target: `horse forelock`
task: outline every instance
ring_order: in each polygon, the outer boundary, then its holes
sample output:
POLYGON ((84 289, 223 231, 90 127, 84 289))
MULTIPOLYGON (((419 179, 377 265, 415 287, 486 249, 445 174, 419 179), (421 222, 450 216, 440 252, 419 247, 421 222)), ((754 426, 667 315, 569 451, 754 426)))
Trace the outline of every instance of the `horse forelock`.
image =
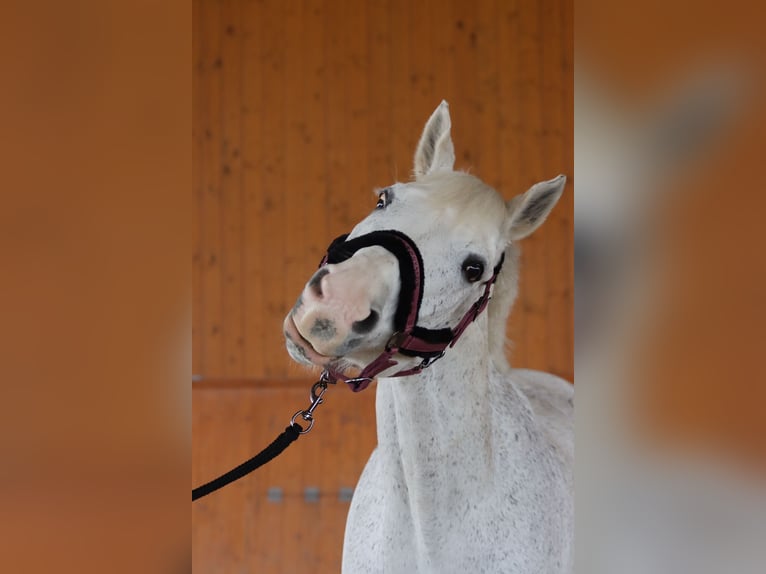
POLYGON ((427 204, 434 210, 446 207, 458 214, 460 224, 479 230, 496 230, 499 238, 505 216, 505 203, 500 195, 492 188, 476 177, 466 172, 458 171, 437 171, 417 179, 417 186, 428 191, 427 198, 427 204))

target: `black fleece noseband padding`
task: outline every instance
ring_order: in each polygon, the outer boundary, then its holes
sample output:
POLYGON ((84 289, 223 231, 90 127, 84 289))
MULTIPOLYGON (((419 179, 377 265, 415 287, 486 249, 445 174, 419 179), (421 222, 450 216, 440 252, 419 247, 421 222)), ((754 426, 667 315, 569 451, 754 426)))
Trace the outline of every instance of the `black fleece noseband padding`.
POLYGON ((400 278, 400 289, 397 308, 394 318, 394 330, 399 331, 404 331, 413 301, 415 304, 415 322, 417 322, 417 315, 422 301, 424 277, 424 269, 421 255, 414 242, 405 234, 395 230, 382 230, 373 232, 348 240, 348 235, 343 235, 335 239, 328 248, 326 262, 332 264, 339 263, 348 259, 361 249, 366 247, 377 246, 383 247, 397 258, 399 264, 400 278), (407 246, 413 251, 417 258, 420 275, 417 279, 414 274, 411 255, 408 251, 407 246), (418 293, 417 302, 413 300, 414 292, 418 293))

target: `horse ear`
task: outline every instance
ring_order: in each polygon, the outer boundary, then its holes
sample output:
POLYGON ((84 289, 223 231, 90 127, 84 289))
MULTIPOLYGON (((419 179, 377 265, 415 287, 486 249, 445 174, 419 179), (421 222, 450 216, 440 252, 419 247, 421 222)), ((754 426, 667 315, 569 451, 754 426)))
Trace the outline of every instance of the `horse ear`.
POLYGON ((553 179, 537 183, 522 195, 517 196, 510 200, 507 205, 508 216, 507 227, 509 240, 516 240, 521 239, 529 235, 541 225, 557 202, 561 195, 566 183, 566 176, 560 175, 553 179))
POLYGON ((455 159, 454 149, 450 134, 451 122, 448 103, 443 100, 433 113, 427 122, 417 147, 414 158, 414 176, 416 180, 429 173, 441 170, 452 171, 455 159))

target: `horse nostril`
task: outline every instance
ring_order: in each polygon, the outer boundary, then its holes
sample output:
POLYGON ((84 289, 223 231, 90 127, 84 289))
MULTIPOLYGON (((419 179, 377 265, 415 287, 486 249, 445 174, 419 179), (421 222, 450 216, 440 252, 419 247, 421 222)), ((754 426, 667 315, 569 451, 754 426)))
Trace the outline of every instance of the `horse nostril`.
POLYGON ((321 281, 323 277, 329 274, 329 270, 323 268, 323 269, 318 270, 315 274, 310 280, 307 286, 308 290, 314 294, 317 298, 321 299, 323 295, 321 285, 321 281))
POLYGON ((379 319, 379 313, 373 310, 371 310, 370 314, 364 319, 360 321, 357 321, 352 324, 352 331, 358 334, 365 334, 370 332, 376 325, 379 319))

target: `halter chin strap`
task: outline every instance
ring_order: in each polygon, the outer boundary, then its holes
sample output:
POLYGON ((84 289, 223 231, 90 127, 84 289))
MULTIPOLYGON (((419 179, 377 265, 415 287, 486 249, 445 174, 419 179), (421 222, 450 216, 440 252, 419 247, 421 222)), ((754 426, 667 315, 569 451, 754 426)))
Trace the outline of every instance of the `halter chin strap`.
POLYGON ((319 267, 332 263, 339 263, 348 259, 360 249, 376 245, 385 248, 398 259, 401 285, 394 323, 395 331, 386 344, 383 352, 363 369, 359 376, 350 378, 329 368, 325 368, 329 375, 347 383, 354 392, 364 390, 379 373, 399 363, 392 357, 397 354, 422 358, 421 363, 414 367, 400 371, 388 376, 399 377, 419 373, 444 355, 447 348, 454 346, 464 331, 485 309, 491 297, 491 289, 502 267, 504 257, 503 253, 491 276, 484 284, 485 288, 482 294, 453 329, 429 329, 418 326, 417 322, 423 294, 424 271, 422 258, 414 242, 405 234, 394 230, 374 231, 347 241, 348 235, 343 235, 334 240, 329 247, 319 267))

